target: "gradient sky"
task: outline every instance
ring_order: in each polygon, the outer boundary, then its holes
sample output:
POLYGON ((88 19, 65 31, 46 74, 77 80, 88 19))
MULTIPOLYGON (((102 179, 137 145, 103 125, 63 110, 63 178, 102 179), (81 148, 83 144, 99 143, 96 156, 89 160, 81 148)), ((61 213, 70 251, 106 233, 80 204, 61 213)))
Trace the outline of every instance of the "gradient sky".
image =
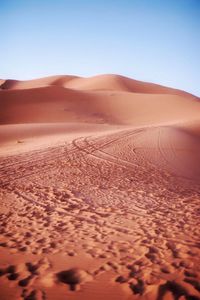
POLYGON ((97 0, 0 0, 0 26, 1 30, 0 51, 0 78, 28 79, 50 75, 61 74, 71 74, 85 76, 90 76, 98 74, 113 73, 120 74, 140 80, 149 81, 185 90, 200 96, 200 0, 97 0))

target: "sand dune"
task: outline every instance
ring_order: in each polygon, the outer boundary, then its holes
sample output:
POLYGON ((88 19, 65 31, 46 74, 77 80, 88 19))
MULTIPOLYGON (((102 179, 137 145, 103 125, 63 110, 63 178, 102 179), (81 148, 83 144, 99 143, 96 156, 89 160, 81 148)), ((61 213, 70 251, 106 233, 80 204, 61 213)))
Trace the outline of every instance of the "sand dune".
POLYGON ((0 159, 0 296, 1 300, 54 300, 75 299, 100 300, 104 299, 127 300, 135 299, 144 300, 183 300, 200 299, 200 246, 199 242, 200 152, 200 103, 198 98, 188 93, 115 75, 101 75, 90 78, 82 78, 74 76, 54 76, 36 80, 26 81, 2 80, 0 92, 0 142, 1 146, 0 159))
POLYGON ((49 86, 45 87, 16 90, 0 90, 0 105, 4 108, 0 113, 0 124, 31 123, 37 122, 41 123, 58 122, 80 122, 139 125, 150 124, 161 122, 193 121, 198 120, 199 114, 199 105, 198 98, 182 95, 155 94, 139 93, 135 93, 120 91, 90 91, 74 90, 57 86, 49 86))
POLYGON ((93 90, 98 91, 100 90, 123 91, 135 93, 160 94, 169 94, 180 95, 190 97, 188 96, 194 97, 194 96, 186 92, 176 89, 165 87, 157 84, 139 81, 126 77, 118 75, 113 74, 101 75, 86 78, 69 75, 57 76, 53 76, 37 79, 24 81, 10 80, 3 80, 0 83, 0 89, 27 89, 43 87, 54 85, 68 88, 78 90, 93 90))

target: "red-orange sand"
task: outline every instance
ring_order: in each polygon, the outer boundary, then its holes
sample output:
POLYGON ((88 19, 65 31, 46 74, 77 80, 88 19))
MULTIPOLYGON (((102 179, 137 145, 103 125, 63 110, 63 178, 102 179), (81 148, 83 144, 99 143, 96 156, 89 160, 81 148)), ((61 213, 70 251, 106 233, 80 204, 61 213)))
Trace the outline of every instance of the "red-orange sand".
POLYGON ((0 208, 0 300, 7 300, 103 300, 130 300, 135 299, 158 300, 189 300, 200 299, 200 103, 200 99, 186 92, 139 81, 116 75, 102 75, 89 78, 82 78, 75 76, 56 76, 27 81, 0 80, 0 208))

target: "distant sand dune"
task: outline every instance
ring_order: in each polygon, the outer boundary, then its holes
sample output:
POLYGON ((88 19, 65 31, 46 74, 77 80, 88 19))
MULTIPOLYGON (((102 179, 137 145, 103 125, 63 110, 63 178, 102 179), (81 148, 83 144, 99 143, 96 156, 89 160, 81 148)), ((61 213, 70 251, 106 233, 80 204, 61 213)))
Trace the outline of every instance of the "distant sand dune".
POLYGON ((127 77, 111 74, 106 75, 100 75, 87 78, 69 75, 56 76, 52 76, 38 79, 24 81, 10 80, 2 80, 1 87, 3 89, 27 89, 43 87, 47 86, 52 85, 60 86, 77 90, 96 90, 94 91, 103 90, 108 90, 123 91, 135 93, 160 94, 170 94, 190 96, 193 97, 193 95, 183 91, 176 89, 165 87, 157 84, 139 81, 127 77))
POLYGON ((31 123, 37 122, 41 123, 58 122, 82 122, 137 125, 146 124, 151 124, 163 122, 173 122, 198 120, 199 116, 199 103, 197 98, 187 93, 155 85, 136 81, 123 77, 107 75, 103 75, 87 79, 70 76, 60 76, 50 77, 38 80, 20 82, 12 81, 5 81, 0 92, 0 104, 4 108, 0 113, 0 124, 31 123))

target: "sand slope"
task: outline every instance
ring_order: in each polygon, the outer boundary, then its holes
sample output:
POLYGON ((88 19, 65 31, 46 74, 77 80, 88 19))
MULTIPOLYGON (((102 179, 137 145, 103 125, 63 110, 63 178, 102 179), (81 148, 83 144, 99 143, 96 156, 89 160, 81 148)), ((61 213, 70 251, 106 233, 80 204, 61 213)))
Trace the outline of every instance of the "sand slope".
POLYGON ((0 113, 0 124, 62 122, 80 122, 139 125, 150 124, 161 122, 166 122, 193 121, 198 120, 199 114, 199 102, 197 98, 187 93, 151 84, 135 81, 131 79, 114 75, 104 75, 91 78, 78 78, 71 76, 62 76, 50 77, 39 80, 35 80, 23 82, 6 81, 3 85, 3 89, 0 89, 0 103, 3 108, 0 113))
POLYGON ((90 78, 82 78, 74 76, 56 76, 23 82, 9 80, 1 82, 0 97, 0 142, 1 146, 0 159, 0 300, 62 300, 66 299, 83 300, 101 300, 105 299, 118 300, 177 300, 200 299, 200 234, 199 230, 200 166, 200 103, 198 98, 185 92, 137 81, 117 75, 103 75, 90 78))

